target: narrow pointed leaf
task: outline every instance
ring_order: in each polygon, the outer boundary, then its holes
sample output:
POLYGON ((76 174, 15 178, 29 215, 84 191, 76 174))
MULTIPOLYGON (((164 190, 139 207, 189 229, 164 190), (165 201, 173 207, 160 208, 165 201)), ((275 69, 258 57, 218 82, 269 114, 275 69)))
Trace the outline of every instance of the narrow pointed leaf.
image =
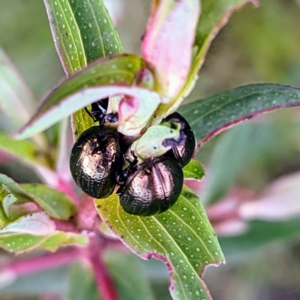
MULTIPOLYGON (((46 7, 54 41, 64 69, 67 75, 70 75, 86 66, 91 62, 99 58, 122 52, 122 46, 120 40, 102 0, 44 0, 46 7)), ((85 110, 80 110, 74 113, 73 118, 76 135, 77 136, 89 127, 93 125, 91 118, 86 114, 85 110)))
POLYGON ((205 99, 188 104, 180 108, 179 111, 187 120, 192 128, 200 146, 205 142, 222 131, 239 123, 263 113, 269 112, 276 109, 296 106, 300 106, 300 89, 294 87, 274 84, 253 84, 251 85, 243 86, 228 90, 205 99))
POLYGON ((4 174, 0 174, 0 183, 2 188, 8 193, 10 193, 20 201, 26 202, 30 201, 35 203, 39 205, 48 214, 53 218, 58 219, 66 220, 70 218, 75 212, 76 208, 71 199, 70 199, 64 194, 56 190, 44 185, 40 184, 19 184, 4 174))
POLYGON ((295 218, 286 220, 285 221, 275 222, 256 220, 249 222, 248 230, 245 234, 233 236, 224 237, 220 237, 219 239, 227 259, 233 261, 240 260, 241 256, 248 260, 250 254, 257 250, 268 245, 273 245, 280 242, 282 243, 287 243, 295 238, 297 239, 299 235, 300 221, 299 217, 295 218))
POLYGON ((88 240, 86 236, 77 234, 59 231, 54 231, 51 235, 47 236, 40 236, 23 233, 0 233, 0 247, 7 251, 12 252, 19 254, 37 249, 45 249, 50 251, 54 251, 63 246, 74 245, 83 246, 87 244, 88 240))
MULTIPOLYGON (((154 112, 160 100, 160 96, 156 93, 148 89, 140 87, 132 87, 136 78, 137 72, 147 68, 146 63, 139 57, 135 55, 122 54, 117 56, 105 58, 93 63, 64 82, 51 92, 44 100, 38 108, 37 111, 30 121, 23 127, 15 137, 20 138, 25 138, 33 135, 45 129, 74 112, 84 107, 93 102, 111 95, 126 94, 135 97, 141 101, 147 103, 151 101, 156 104, 152 109, 154 112)), ((151 111, 148 112, 149 118, 152 116, 151 111)))
POLYGON ((55 231, 54 233, 43 240, 39 246, 39 248, 45 249, 53 252, 57 250, 59 247, 64 246, 75 246, 73 245, 80 246, 86 246, 88 243, 88 237, 85 235, 75 233, 60 231, 55 231))
POLYGON ((46 7, 54 41, 58 52, 60 56, 61 62, 67 74, 70 75, 86 66, 89 63, 99 58, 122 52, 122 46, 118 35, 102 0, 44 0, 46 7))
POLYGON ((57 250, 59 246, 70 245, 86 245, 88 240, 86 236, 67 232, 55 231, 55 224, 45 212, 37 212, 21 217, 13 222, 11 222, 0 229, 0 247, 7 251, 14 252, 18 254, 38 248, 53 251, 57 250))
POLYGON ((150 18, 147 26, 147 30, 142 42, 142 47, 143 57, 154 66, 159 86, 159 91, 170 99, 176 96, 185 83, 186 78, 189 72, 191 61, 193 45, 197 23, 200 13, 200 0, 186 0, 180 1, 168 0, 160 1, 160 5, 155 7, 150 18))
MULTIPOLYGON (((9 119, 4 121, 3 123, 0 121, 1 128, 10 133, 11 132, 26 122, 30 117, 34 111, 34 109, 36 102, 32 93, 25 83, 23 79, 9 59, 3 50, 0 47, 0 96, 1 110, 9 119)), ((42 148, 46 148, 47 142, 43 135, 39 135, 35 137, 34 142, 42 148)))
POLYGON ((192 159, 183 169, 184 178, 187 179, 192 179, 199 180, 203 179, 205 175, 205 171, 203 166, 199 161, 192 159))
POLYGON ((20 74, 17 71, 3 50, 0 47, 0 97, 1 109, 13 122, 16 127, 21 126, 24 122, 28 120, 30 116, 34 111, 35 103, 34 97, 29 89, 23 81, 20 74))
POLYGON ((191 89, 196 81, 197 76, 199 69, 202 65, 204 61, 207 52, 213 40, 220 30, 221 28, 225 26, 233 13, 247 3, 251 3, 255 6, 258 6, 258 0, 228 0, 224 1, 216 0, 201 0, 202 7, 201 14, 197 27, 196 35, 194 43, 193 55, 192 62, 192 66, 189 74, 189 78, 183 90, 182 91, 181 96, 188 94, 191 89))
POLYGON ((1 187, 0 189, 2 198, 3 198, 8 194, 12 194, 20 201, 33 201, 33 197, 29 194, 23 189, 22 190, 21 186, 12 179, 6 175, 4 174, 0 174, 0 183, 1 187))
POLYGON ((145 259, 154 258, 162 260, 168 267, 170 271, 170 293, 174 299, 211 299, 204 282, 201 276, 204 271, 205 266, 212 264, 218 264, 223 261, 223 255, 215 235, 203 208, 198 199, 188 188, 184 187, 182 193, 177 202, 173 207, 164 213, 150 217, 140 217, 130 215, 124 212, 119 203, 117 196, 113 195, 107 199, 95 200, 95 204, 101 217, 132 251, 138 254, 140 257, 145 259))

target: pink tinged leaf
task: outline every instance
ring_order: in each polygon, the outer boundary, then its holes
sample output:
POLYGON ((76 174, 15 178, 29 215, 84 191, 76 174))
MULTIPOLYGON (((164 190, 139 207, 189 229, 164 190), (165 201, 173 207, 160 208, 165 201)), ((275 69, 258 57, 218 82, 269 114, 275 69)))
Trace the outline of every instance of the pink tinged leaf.
POLYGON ((44 236, 52 234, 55 230, 55 224, 46 213, 42 212, 38 212, 22 217, 16 221, 8 225, 0 230, 0 233, 3 234, 19 233, 30 234, 38 236, 44 236))
POLYGON ((215 224, 213 224, 213 227, 215 231, 218 236, 227 236, 231 237, 232 236, 244 234, 248 229, 249 228, 248 224, 244 221, 238 218, 230 218, 232 219, 225 220, 219 223, 215 224))
POLYGON ((142 51, 144 59, 155 67, 155 71, 159 85, 159 91, 166 96, 171 98, 176 96, 183 87, 190 69, 192 53, 192 49, 195 36, 196 27, 200 13, 200 0, 194 0, 175 1, 171 0, 162 0, 160 4, 150 19, 148 24, 146 33, 142 43, 142 51))
MULTIPOLYGON (((14 138, 19 139, 23 139, 31 136, 46 129, 78 110, 100 99, 108 97, 112 95, 121 94, 130 95, 142 99, 152 99, 154 106, 149 113, 151 116, 160 101, 160 97, 157 93, 142 88, 121 86, 105 86, 103 87, 91 87, 85 88, 73 94, 68 95, 67 97, 56 103, 45 102, 39 107, 37 112, 31 120, 14 135, 14 138)), ((138 109, 139 113, 139 116, 145 116, 147 108, 153 104, 148 105, 144 105, 138 109)), ((138 132, 144 127, 139 124, 135 123, 137 127, 129 129, 135 132, 138 132)), ((52 100, 49 96, 46 100, 52 100)), ((125 129, 123 132, 127 132, 125 129)))
MULTIPOLYGON (((156 98, 157 103, 161 101, 160 96, 148 88, 140 87, 136 86, 136 75, 141 70, 147 68, 145 61, 136 55, 128 54, 122 54, 104 58, 94 62, 82 70, 61 83, 59 86, 46 96, 44 100, 38 108, 36 113, 20 131, 17 135, 19 139, 31 136, 41 131, 46 129, 52 125, 80 109, 85 107, 91 103, 98 101, 99 99, 122 94, 132 96, 141 99, 149 99, 156 98)), ((82 118, 75 121, 78 123, 82 122, 82 118)), ((142 80, 141 84, 146 83, 142 80)), ((152 110, 148 113, 152 114, 152 110)), ((85 126, 81 128, 83 130, 85 126)))
POLYGON ((9 194, 3 198, 2 202, 3 208, 5 213, 8 218, 12 217, 13 218, 19 217, 23 215, 29 214, 35 212, 40 211, 40 209, 36 203, 30 202, 18 201, 18 200, 13 194, 9 194))
POLYGON ((223 255, 217 240, 198 198, 187 188, 183 187, 182 193, 175 205, 167 211, 161 214, 150 217, 140 217, 130 215, 124 212, 120 205, 118 197, 114 194, 106 199, 95 199, 94 201, 102 220, 119 236, 125 245, 144 259, 155 258, 163 261, 167 266, 170 272, 170 289, 173 299, 187 299, 186 295, 191 295, 188 299, 211 299, 208 291, 202 277, 205 267, 212 264, 217 265, 223 261, 223 255))
POLYGON ((23 215, 32 214, 32 213, 40 211, 41 209, 38 205, 32 202, 25 202, 27 203, 17 204, 11 204, 9 208, 9 212, 10 216, 14 218, 19 217, 23 215))
POLYGON ((157 94, 153 96, 149 94, 148 97, 138 97, 140 98, 135 97, 125 96, 121 101, 119 107, 119 120, 118 131, 125 135, 132 136, 140 134, 142 131, 148 124, 160 102, 160 98, 157 94))
POLYGON ((300 216, 300 173, 296 173, 291 175, 278 179, 265 190, 262 195, 255 200, 247 202, 241 205, 239 211, 241 217, 247 220, 255 219, 259 219, 273 221, 283 221, 292 219, 300 216))

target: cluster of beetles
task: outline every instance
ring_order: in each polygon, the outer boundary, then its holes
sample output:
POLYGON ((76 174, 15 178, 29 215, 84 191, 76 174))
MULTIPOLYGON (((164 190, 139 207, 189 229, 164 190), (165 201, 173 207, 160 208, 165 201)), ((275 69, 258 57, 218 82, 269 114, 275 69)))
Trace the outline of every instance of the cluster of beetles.
MULTIPOLYGON (((181 192, 183 184, 183 173, 182 169, 191 160, 195 147, 195 138, 192 130, 187 121, 178 113, 174 113, 162 120, 161 124, 164 129, 169 130, 170 134, 177 128, 179 133, 178 138, 166 138, 161 141, 165 153, 158 152, 145 159, 138 159, 139 153, 132 147, 133 141, 107 125, 118 122, 118 115, 114 113, 107 113, 108 99, 103 99, 91 104, 91 111, 85 108, 89 115, 98 125, 89 128, 79 136, 72 149, 70 159, 70 170, 77 185, 87 194, 94 198, 106 198, 113 193, 117 186, 116 193, 119 197, 122 208, 128 213, 134 215, 149 216, 161 213, 165 211, 175 204, 181 192)), ((148 140, 149 148, 152 141, 148 140)))

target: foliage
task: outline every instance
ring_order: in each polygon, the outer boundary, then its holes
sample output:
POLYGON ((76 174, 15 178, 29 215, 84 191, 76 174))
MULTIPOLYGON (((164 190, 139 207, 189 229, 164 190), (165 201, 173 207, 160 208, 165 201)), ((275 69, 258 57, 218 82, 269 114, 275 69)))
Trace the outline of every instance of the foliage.
MULTIPOLYGON (((72 267, 71 286, 67 293, 69 298, 82 298, 82 293, 88 293, 91 299, 132 299, 136 296, 132 289, 133 281, 124 282, 129 266, 123 258, 114 264, 106 257, 108 250, 115 249, 125 251, 123 244, 132 252, 143 259, 155 258, 165 263, 169 271, 169 290, 173 299, 212 299, 203 279, 203 274, 206 267, 224 262, 224 256, 214 231, 221 232, 222 221, 228 221, 222 202, 212 205, 225 195, 245 159, 248 149, 246 140, 237 151, 237 156, 228 147, 233 143, 231 138, 215 155, 215 178, 210 178, 202 193, 209 204, 207 214, 197 195, 197 188, 205 173, 202 165, 194 158, 183 170, 186 184, 193 189, 184 186, 176 204, 164 213, 149 217, 132 216, 124 212, 120 206, 118 197, 115 193, 106 199, 94 199, 76 192, 69 171, 68 156, 74 140, 88 128, 95 125, 84 108, 99 99, 110 97, 109 112, 119 112, 118 132, 128 136, 140 135, 150 126, 156 124, 166 116, 177 110, 187 119, 193 130, 198 143, 197 150, 213 137, 228 128, 264 113, 282 108, 300 106, 300 89, 291 86, 275 84, 251 84, 235 88, 183 105, 182 103, 193 87, 212 41, 234 12, 247 3, 258 4, 253 0, 217 0, 153 1, 150 17, 141 44, 141 56, 124 52, 119 36, 102 0, 44 0, 56 49, 67 78, 46 95, 33 114, 35 99, 4 52, 0 51, 0 95, 1 107, 10 125, 0 133, 0 149, 5 152, 9 159, 16 159, 34 170, 44 183, 18 183, 6 175, 1 174, 0 205, 0 248, 17 254, 39 249, 53 251, 52 255, 44 254, 8 264, 1 275, 11 272, 15 277, 23 275, 26 266, 34 266, 28 272, 42 270, 44 265, 71 263, 75 259, 88 264, 77 264, 72 267), (228 161, 233 162, 233 167, 224 181, 220 185, 228 161), (71 115, 72 133, 64 119, 71 115), (26 121, 25 125, 14 134, 12 139, 9 135, 26 121), (86 272, 85 280, 81 281, 79 275, 86 272), (79 293, 75 287, 80 284, 82 288, 79 293), (16 108, 22 116, 17 119, 16 108), (57 250, 64 245, 70 248, 57 250)), ((292 220, 282 224, 274 222, 274 229, 265 240, 259 234, 263 222, 251 221, 248 225, 242 217, 246 218, 245 209, 237 200, 229 213, 240 215, 232 221, 251 229, 243 236, 220 239, 226 253, 234 253, 237 243, 245 251, 281 237, 297 233, 298 222, 292 220)), ((152 298, 145 276, 137 276, 132 269, 132 275, 138 283, 140 293, 152 298)), ((239 141, 248 136, 242 131, 239 141)))

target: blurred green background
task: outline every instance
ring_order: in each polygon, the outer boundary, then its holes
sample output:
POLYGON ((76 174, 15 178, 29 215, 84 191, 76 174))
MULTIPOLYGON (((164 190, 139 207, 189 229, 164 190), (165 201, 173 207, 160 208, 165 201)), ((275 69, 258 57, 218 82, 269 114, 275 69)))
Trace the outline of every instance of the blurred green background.
MULTIPOLYGON (((199 77, 198 83, 187 101, 194 101, 224 90, 249 83, 268 82, 300 86, 300 0, 261 0, 261 6, 256 9, 248 5, 233 15, 228 25, 222 30, 213 43, 199 77)), ((199 151, 198 156, 207 168, 206 189, 198 193, 207 206, 225 196, 232 186, 258 193, 279 177, 300 171, 300 108, 293 108, 279 111, 259 117, 224 133, 210 141, 199 151)), ((270 222, 255 219, 249 223, 249 229, 244 234, 220 236, 220 241, 228 263, 217 268, 210 267, 206 270, 205 278, 214 299, 219 300, 275 300, 279 299, 292 300, 300 299, 300 215, 282 221, 270 222)), ((65 76, 54 47, 44 6, 42 0, 0 0, 0 45, 7 53, 38 100, 65 76)), ((84 299, 95 299, 93 285, 88 277, 88 272, 75 265, 47 271, 22 278, 0 291, 0 299, 60 299, 54 294, 58 293, 70 299, 82 299, 76 291, 70 292, 69 284, 76 281, 76 276, 85 278, 88 291, 84 299), (45 292, 49 294, 48 298, 40 295, 45 292)), ((122 17, 117 27, 126 52, 140 53, 140 39, 144 31, 151 1, 139 0, 124 0, 122 17)), ((168 293, 168 272, 162 263, 154 261, 144 262, 130 254, 130 258, 149 279, 153 294, 153 299, 171 299, 168 293)), ((27 170, 16 163, 3 163, 0 167, 0 172, 5 173, 20 182, 28 181, 27 170)), ((113 273, 118 271, 112 262, 121 260, 120 254, 116 254, 107 259, 113 273)), ((0 251, 0 264, 7 260, 8 255, 0 251)), ((141 299, 149 299, 141 295, 141 299)))

